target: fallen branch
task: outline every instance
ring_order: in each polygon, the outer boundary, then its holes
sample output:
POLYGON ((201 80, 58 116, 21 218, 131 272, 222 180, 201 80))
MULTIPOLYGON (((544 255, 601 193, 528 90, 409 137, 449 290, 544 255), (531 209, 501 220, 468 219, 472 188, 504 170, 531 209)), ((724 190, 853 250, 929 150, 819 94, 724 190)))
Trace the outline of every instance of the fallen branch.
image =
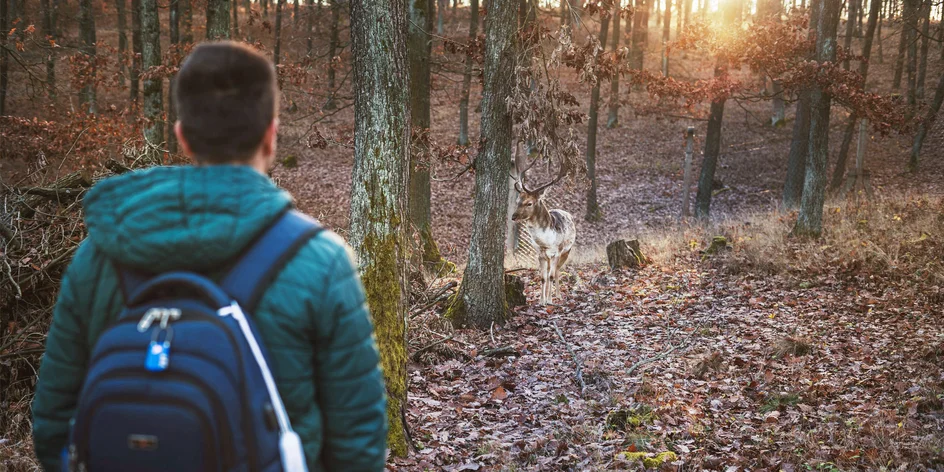
POLYGON ((414 352, 411 356, 412 360, 417 360, 420 355, 425 352, 436 346, 453 339, 453 335, 451 335, 444 338, 434 342, 414 352))
POLYGON ((486 357, 497 357, 516 356, 520 357, 520 354, 512 345, 502 346, 502 347, 487 349, 482 351, 482 355, 486 357))
POLYGON ((626 372, 627 376, 631 374, 638 368, 646 364, 651 363, 666 357, 676 350, 686 345, 678 345, 656 356, 649 358, 643 359, 639 361, 629 368, 626 372))
POLYGON ((564 337, 555 320, 551 320, 558 336, 565 345, 565 346, 570 353, 574 361, 576 368, 576 379, 581 388, 580 392, 582 396, 586 388, 586 386, 582 376, 582 365, 575 353, 564 337))
POLYGON ((446 293, 449 289, 456 287, 458 284, 454 281, 450 281, 448 284, 438 291, 431 301, 419 309, 412 312, 411 318, 415 317, 424 312, 428 309, 434 305, 447 298, 446 293))
POLYGON ((131 169, 125 166, 113 159, 109 159, 104 165, 107 169, 111 170, 114 174, 121 174, 132 171, 131 169))
POLYGON ((69 200, 73 200, 82 194, 87 189, 83 188, 54 188, 32 187, 19 189, 22 194, 33 195, 45 198, 52 201, 69 200))

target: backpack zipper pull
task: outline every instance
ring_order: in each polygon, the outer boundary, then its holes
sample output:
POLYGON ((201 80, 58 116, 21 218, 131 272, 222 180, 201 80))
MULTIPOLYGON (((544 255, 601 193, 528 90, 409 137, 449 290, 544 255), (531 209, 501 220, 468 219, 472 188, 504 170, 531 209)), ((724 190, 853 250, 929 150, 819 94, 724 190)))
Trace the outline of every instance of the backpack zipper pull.
POLYGON ((157 317, 158 317, 161 309, 159 308, 151 308, 144 314, 137 326, 137 330, 142 333, 146 331, 157 317))

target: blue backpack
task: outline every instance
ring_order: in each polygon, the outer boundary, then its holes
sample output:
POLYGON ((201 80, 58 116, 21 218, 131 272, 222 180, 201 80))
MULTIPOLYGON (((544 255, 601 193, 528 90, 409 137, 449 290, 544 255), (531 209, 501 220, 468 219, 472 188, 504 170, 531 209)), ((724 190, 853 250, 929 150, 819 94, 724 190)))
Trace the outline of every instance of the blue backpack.
POLYGON ((150 275, 118 267, 126 304, 115 322, 101 335, 94 348, 70 430, 68 447, 63 450, 63 468, 71 471, 110 472, 307 471, 300 437, 293 431, 268 364, 269 357, 248 314, 253 312, 266 288, 292 256, 307 241, 322 229, 318 222, 294 210, 288 210, 250 245, 218 284, 199 274, 181 271, 150 275))

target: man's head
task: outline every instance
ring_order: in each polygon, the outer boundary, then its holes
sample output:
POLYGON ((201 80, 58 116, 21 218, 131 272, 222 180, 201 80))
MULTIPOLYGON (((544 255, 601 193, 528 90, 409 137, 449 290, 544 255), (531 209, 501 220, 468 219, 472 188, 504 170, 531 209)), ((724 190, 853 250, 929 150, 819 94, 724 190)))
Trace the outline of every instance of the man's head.
POLYGON ((249 46, 242 43, 224 41, 199 44, 183 62, 175 80, 174 98, 178 116, 175 131, 184 152, 199 164, 247 164, 265 173, 274 159, 276 144, 278 99, 275 67, 272 62, 249 46))

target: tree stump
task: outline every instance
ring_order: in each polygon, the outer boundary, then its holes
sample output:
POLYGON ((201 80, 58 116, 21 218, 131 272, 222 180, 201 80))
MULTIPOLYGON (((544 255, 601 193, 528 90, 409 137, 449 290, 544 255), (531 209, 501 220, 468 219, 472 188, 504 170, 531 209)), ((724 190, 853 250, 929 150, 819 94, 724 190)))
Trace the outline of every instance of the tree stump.
POLYGON ((725 249, 729 247, 727 239, 723 236, 715 236, 712 241, 710 245, 704 252, 705 254, 710 255, 716 254, 725 249))
POLYGON ((524 291, 525 285, 524 280, 520 277, 510 274, 505 274, 504 277, 505 281, 504 285, 506 294, 506 301, 509 308, 526 305, 527 301, 524 291))
POLYGON ((608 263, 612 271, 624 267, 633 269, 642 267, 647 261, 641 251, 639 241, 634 239, 629 241, 623 240, 618 240, 608 244, 606 250, 608 263))

